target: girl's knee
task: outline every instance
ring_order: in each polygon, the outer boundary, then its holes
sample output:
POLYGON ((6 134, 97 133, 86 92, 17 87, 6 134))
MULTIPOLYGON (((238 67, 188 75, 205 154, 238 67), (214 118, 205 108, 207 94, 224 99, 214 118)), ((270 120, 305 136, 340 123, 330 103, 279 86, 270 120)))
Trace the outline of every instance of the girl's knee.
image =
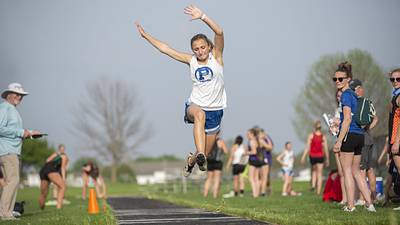
POLYGON ((201 110, 196 111, 194 114, 193 113, 194 119, 196 122, 205 121, 205 112, 201 110))

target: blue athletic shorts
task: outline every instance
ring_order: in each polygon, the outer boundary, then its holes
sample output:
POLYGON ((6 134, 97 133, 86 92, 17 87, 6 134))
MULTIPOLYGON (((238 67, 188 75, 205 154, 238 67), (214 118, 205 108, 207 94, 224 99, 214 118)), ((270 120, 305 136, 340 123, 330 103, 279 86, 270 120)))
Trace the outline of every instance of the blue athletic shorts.
MULTIPOLYGON (((220 130, 220 126, 223 115, 223 110, 221 109, 222 110, 209 111, 203 110, 205 113, 206 118, 205 125, 205 133, 208 134, 214 134, 219 132, 220 130)), ((185 114, 184 119, 185 123, 191 124, 194 122, 190 120, 189 119, 187 115, 187 110, 190 105, 191 104, 185 103, 185 114)))
POLYGON ((293 176, 294 173, 292 169, 284 168, 281 169, 281 170, 283 174, 283 175, 288 174, 289 176, 293 176))

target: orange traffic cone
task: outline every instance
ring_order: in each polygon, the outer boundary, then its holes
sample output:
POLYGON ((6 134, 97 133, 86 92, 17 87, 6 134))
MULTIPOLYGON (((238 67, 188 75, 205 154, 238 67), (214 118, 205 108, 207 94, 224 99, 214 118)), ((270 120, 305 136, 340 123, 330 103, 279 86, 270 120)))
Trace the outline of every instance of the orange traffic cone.
POLYGON ((96 192, 94 188, 90 188, 89 193, 88 211, 89 214, 98 214, 99 212, 99 208, 96 195, 96 192))

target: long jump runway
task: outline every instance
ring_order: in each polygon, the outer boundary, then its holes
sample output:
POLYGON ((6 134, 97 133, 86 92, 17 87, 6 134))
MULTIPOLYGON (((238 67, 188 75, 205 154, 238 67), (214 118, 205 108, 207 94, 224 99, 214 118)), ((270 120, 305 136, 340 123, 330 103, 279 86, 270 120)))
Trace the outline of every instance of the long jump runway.
POLYGON ((231 216, 219 213, 206 211, 201 209, 189 208, 184 207, 161 201, 148 199, 141 197, 113 197, 108 199, 108 203, 111 205, 120 225, 141 224, 165 224, 184 225, 191 224, 189 225, 218 224, 241 225, 256 225, 267 224, 261 222, 239 217, 231 216))

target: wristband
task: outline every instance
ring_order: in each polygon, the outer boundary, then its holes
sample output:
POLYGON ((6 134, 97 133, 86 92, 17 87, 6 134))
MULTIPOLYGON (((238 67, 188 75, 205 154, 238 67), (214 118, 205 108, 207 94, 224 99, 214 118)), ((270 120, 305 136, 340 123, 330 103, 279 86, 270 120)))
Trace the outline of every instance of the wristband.
POLYGON ((201 20, 204 20, 206 18, 206 14, 203 13, 202 17, 201 15, 201 20))

